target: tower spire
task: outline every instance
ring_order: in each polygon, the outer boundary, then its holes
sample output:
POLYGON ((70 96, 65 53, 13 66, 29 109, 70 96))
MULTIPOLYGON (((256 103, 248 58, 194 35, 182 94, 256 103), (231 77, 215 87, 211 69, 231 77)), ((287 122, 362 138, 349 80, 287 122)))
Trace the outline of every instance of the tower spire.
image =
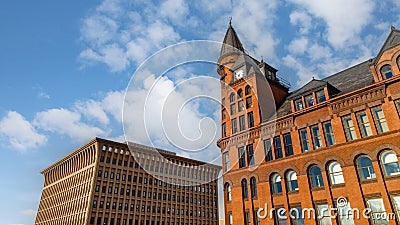
POLYGON ((229 26, 227 30, 224 38, 223 43, 220 54, 220 56, 226 55, 232 53, 237 53, 244 52, 244 49, 242 44, 237 34, 232 26, 231 20, 232 22, 232 17, 231 17, 229 22, 229 26))

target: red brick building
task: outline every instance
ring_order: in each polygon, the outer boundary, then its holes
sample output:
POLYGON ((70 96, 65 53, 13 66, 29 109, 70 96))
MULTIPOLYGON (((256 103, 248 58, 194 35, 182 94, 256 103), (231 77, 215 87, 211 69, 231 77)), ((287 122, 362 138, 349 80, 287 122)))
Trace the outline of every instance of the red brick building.
POLYGON ((400 170, 398 161, 400 152, 400 31, 393 28, 378 54, 374 58, 320 80, 314 79, 299 89, 291 92, 282 79, 276 76, 276 69, 262 61, 258 61, 245 53, 244 49, 231 24, 226 33, 220 55, 218 72, 221 76, 222 112, 222 138, 217 142, 223 155, 225 212, 226 225, 291 224, 392 224, 400 224, 400 170), (329 207, 338 208, 335 212, 340 214, 334 218, 330 217, 329 207), (257 212, 260 208, 261 215, 268 211, 266 218, 257 217, 257 212), (364 209, 370 209, 369 218, 362 215, 364 209), (384 214, 390 217, 387 221, 378 218, 384 214), (360 209, 360 216, 355 212, 347 209, 360 209), (299 216, 295 215, 296 210, 305 214, 299 216), (314 217, 305 213, 315 211, 314 217))

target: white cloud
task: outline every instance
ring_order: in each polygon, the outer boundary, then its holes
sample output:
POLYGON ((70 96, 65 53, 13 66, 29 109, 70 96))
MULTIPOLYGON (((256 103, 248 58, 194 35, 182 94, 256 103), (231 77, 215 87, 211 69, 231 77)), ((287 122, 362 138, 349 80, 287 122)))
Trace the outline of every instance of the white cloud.
POLYGON ((38 127, 44 130, 60 134, 69 136, 73 140, 86 141, 96 136, 101 135, 106 135, 106 132, 101 129, 97 127, 86 124, 81 121, 81 116, 79 113, 71 111, 66 109, 61 108, 59 109, 49 109, 49 110, 36 113, 34 121, 34 124, 38 127))
POLYGON ((297 77, 298 75, 299 79, 297 82, 297 86, 301 86, 310 81, 313 77, 317 79, 319 78, 318 74, 315 74, 311 68, 304 65, 297 59, 291 55, 288 55, 283 58, 284 63, 286 66, 294 68, 297 72, 297 77))
POLYGON ((36 216, 36 211, 32 209, 28 209, 21 211, 21 214, 25 216, 34 217, 36 216))
POLYGON ((87 101, 79 101, 75 103, 75 108, 80 112, 87 118, 90 120, 94 120, 98 121, 104 125, 108 125, 110 121, 100 102, 98 102, 93 100, 89 100, 87 101))
POLYGON ((327 26, 327 39, 335 48, 343 48, 350 44, 353 44, 360 39, 359 35, 362 30, 372 19, 371 15, 374 9, 375 3, 373 0, 328 0, 324 1, 316 0, 289 0, 292 2, 304 8, 310 14, 317 18, 323 19, 327 26))
POLYGON ((329 47, 325 46, 322 46, 318 44, 314 43, 312 46, 311 45, 307 51, 312 61, 323 59, 327 59, 332 57, 331 51, 330 51, 329 47))
MULTIPOLYGON (((195 78, 187 80, 182 83, 175 83, 166 77, 157 78, 153 75, 148 75, 142 84, 141 89, 135 86, 128 90, 125 101, 124 110, 124 127, 128 140, 148 145, 153 145, 157 147, 177 150, 178 154, 183 155, 189 155, 198 159, 208 161, 217 157, 219 153, 215 144, 217 132, 218 126, 215 125, 214 118, 206 119, 208 114, 201 110, 201 101, 210 101, 208 100, 195 98, 201 95, 211 96, 215 95, 219 97, 219 80, 217 79, 214 84, 211 78, 195 78), (193 150, 199 150, 199 152, 193 152, 193 150)), ((210 115, 215 115, 214 110, 210 115)))
POLYGON ((0 124, 0 135, 6 138, 11 146, 20 151, 23 152, 31 148, 36 148, 43 145, 47 142, 47 137, 44 135, 37 132, 30 122, 25 119, 22 115, 14 111, 9 111, 6 116, 1 119, 0 124))
POLYGON ((310 15, 303 11, 293 11, 290 15, 290 23, 293 25, 298 27, 300 35, 301 34, 303 34, 303 35, 308 33, 312 26, 312 19, 310 16, 310 15))
POLYGON ((189 8, 186 2, 182 0, 168 0, 162 3, 161 3, 159 12, 161 16, 165 17, 171 20, 172 22, 177 23, 186 23, 185 19, 186 17, 189 13, 189 8))
POLYGON ((308 40, 306 37, 302 37, 295 39, 291 41, 287 48, 291 54, 304 54, 308 48, 309 41, 308 40))

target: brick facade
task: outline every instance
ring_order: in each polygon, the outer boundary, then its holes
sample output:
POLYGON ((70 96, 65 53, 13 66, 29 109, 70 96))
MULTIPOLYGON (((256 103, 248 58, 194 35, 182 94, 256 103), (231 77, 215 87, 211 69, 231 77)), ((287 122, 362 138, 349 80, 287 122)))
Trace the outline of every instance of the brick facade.
MULTIPOLYGON (((265 64, 250 57, 239 49, 234 51, 221 51, 218 71, 221 77, 222 110, 227 112, 222 118, 222 124, 226 129, 218 143, 223 155, 225 220, 227 225, 238 224, 254 225, 263 224, 392 224, 400 224, 400 170, 398 162, 400 151, 400 31, 392 29, 385 44, 375 58, 321 80, 313 80, 301 88, 290 93, 280 78, 276 77, 275 69, 266 72, 262 70, 265 64), (273 207, 277 209, 282 208, 287 212, 294 208, 303 209, 315 209, 318 215, 323 214, 322 208, 329 206, 338 207, 337 199, 348 201, 347 207, 363 209, 379 205, 382 211, 393 216, 389 221, 375 221, 363 217, 346 220, 342 217, 307 218, 301 219, 292 218, 286 213, 287 218, 279 217, 276 211, 265 219, 256 217, 255 210, 264 208, 267 203, 268 211, 273 207), (232 130, 232 122, 242 116, 248 121, 248 112, 254 112, 254 126, 247 123, 244 130, 232 130), (250 96, 253 100, 253 105, 242 111, 238 110, 231 114, 230 107, 239 107, 239 101, 250 96), (238 70, 241 57, 250 61, 244 77, 234 77, 238 70), (237 94, 248 86, 253 91, 248 95, 237 94), (273 117, 270 113, 271 107, 277 111, 273 117), (236 97, 231 99, 232 92, 236 97)), ((236 47, 241 42, 230 25, 223 43, 236 47)), ((370 214, 378 215, 375 211, 370 214)))

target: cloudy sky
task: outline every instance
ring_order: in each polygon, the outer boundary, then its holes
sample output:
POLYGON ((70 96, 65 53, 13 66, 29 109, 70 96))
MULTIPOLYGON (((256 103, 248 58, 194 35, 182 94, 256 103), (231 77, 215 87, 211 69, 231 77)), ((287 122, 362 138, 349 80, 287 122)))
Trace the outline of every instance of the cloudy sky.
MULTIPOLYGON (((167 46, 185 41, 200 40, 222 41, 230 18, 247 52, 257 59, 263 59, 279 70, 278 75, 291 82, 293 90, 314 78, 322 78, 375 56, 390 31, 391 25, 400 27, 400 2, 396 0, 387 1, 359 0, 272 0, 264 1, 202 0, 187 2, 181 0, 149 1, 144 2, 119 0, 95 1, 34 1, 4 0, 0 9, 0 27, 2 31, 0 46, 0 86, 2 93, 0 100, 0 147, 1 151, 0 224, 33 224, 43 182, 40 171, 95 136, 117 140, 124 140, 122 108, 126 89, 133 74, 145 59, 167 46)), ((202 98, 186 103, 195 93, 200 97, 204 92, 216 97, 220 91, 204 80, 188 79, 200 76, 215 76, 215 66, 205 65, 176 66, 160 79, 159 74, 149 73, 130 94, 139 97, 128 102, 126 109, 138 110, 151 89, 155 90, 148 99, 155 99, 148 107, 149 112, 166 111, 163 107, 169 98, 178 99, 174 104, 180 105, 179 129, 185 138, 199 141, 198 146, 206 146, 207 154, 197 154, 182 150, 180 154, 206 160, 218 157, 218 151, 213 140, 209 146, 209 138, 219 131, 212 120, 219 121, 216 101, 202 98), (152 85, 156 81, 157 89, 152 85), (185 85, 178 86, 184 81, 185 85)), ((177 137, 162 134, 159 130, 161 119, 146 121, 146 135, 130 127, 130 138, 134 141, 174 150, 186 144, 177 137)), ((152 65, 167 64, 168 60, 161 60, 152 65)), ((178 113, 166 113, 167 118, 178 113)))

